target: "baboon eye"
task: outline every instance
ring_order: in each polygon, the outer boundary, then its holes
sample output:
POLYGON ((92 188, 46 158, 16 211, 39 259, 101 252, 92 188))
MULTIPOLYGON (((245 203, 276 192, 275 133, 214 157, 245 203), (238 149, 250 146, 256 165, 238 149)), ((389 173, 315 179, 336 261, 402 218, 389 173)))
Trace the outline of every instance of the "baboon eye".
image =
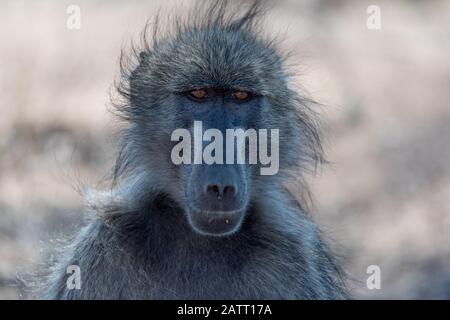
POLYGON ((250 92, 244 91, 234 91, 232 95, 233 95, 234 99, 241 101, 245 101, 250 99, 251 95, 250 92))
POLYGON ((190 91, 189 90, 189 95, 194 98, 197 99, 205 99, 203 98, 207 97, 207 90, 203 88, 199 89, 197 89, 190 91))

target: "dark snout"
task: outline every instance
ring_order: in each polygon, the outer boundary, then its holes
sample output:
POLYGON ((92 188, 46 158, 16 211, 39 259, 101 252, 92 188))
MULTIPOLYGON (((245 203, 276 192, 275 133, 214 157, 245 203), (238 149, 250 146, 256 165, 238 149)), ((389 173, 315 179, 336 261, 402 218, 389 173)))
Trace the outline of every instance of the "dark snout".
POLYGON ((240 226, 242 222, 248 200, 247 184, 245 180, 244 168, 239 165, 195 165, 192 172, 191 181, 190 203, 192 204, 188 214, 190 222, 195 231, 203 234, 216 235, 226 235, 235 232, 240 226))
POLYGON ((198 170, 196 179, 198 180, 198 185, 201 189, 198 195, 201 202, 198 204, 204 208, 205 210, 217 212, 229 212, 239 210, 243 203, 244 202, 242 198, 244 189, 244 183, 240 173, 238 165, 206 165, 196 168, 198 170))

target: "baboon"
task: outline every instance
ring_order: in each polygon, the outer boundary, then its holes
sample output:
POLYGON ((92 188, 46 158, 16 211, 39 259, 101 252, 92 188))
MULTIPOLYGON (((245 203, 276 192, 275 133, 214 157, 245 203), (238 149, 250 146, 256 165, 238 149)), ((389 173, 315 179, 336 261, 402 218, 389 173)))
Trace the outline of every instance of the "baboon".
POLYGON ((287 185, 324 160, 321 142, 321 132, 312 100, 297 92, 292 84, 292 76, 277 40, 263 33, 262 22, 267 6, 260 1, 238 3, 224 0, 199 2, 189 13, 172 18, 168 23, 172 28, 161 30, 161 20, 148 24, 143 33, 143 45, 131 50, 132 54, 122 58, 121 78, 116 85, 123 101, 115 105, 116 112, 127 125, 120 136, 118 157, 112 175, 112 186, 108 192, 91 192, 86 194, 87 212, 86 224, 69 245, 64 247, 53 266, 40 296, 45 299, 341 299, 349 297, 338 265, 322 239, 320 231, 309 215, 301 198, 293 195, 287 185), (279 128, 279 173, 272 175, 260 175, 261 164, 174 164, 170 156, 175 143, 170 136, 175 129, 184 128, 191 132, 194 121, 202 121, 204 129, 213 128, 223 132, 228 128, 279 128), (81 273, 81 289, 67 288, 67 267, 71 265, 79 266, 81 273))

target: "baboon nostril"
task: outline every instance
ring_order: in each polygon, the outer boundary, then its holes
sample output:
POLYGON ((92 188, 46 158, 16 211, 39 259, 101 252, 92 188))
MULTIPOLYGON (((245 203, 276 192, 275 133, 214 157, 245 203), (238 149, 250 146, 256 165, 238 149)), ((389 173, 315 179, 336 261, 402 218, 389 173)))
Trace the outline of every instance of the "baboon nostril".
POLYGON ((224 195, 232 196, 236 194, 236 190, 234 186, 225 186, 224 191, 223 190, 224 195))
POLYGON ((211 196, 218 197, 216 198, 221 199, 224 197, 230 197, 236 195, 236 188, 233 186, 227 186, 223 187, 220 185, 212 184, 214 185, 208 185, 206 188, 206 193, 211 196))
POLYGON ((208 185, 207 188, 207 194, 212 195, 217 197, 221 197, 222 195, 221 188, 217 185, 208 185))

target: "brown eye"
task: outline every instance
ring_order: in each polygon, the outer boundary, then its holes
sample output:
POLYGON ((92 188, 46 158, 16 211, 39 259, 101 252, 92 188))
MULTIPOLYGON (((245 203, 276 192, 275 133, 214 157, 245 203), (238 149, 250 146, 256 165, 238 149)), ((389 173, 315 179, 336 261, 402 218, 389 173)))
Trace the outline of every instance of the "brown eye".
POLYGON ((248 100, 250 97, 250 93, 245 91, 235 91, 234 93, 233 91, 233 96, 236 100, 243 101, 248 100))
POLYGON ((189 95, 197 99, 202 99, 206 97, 207 95, 207 91, 204 89, 197 89, 189 92, 189 95))

